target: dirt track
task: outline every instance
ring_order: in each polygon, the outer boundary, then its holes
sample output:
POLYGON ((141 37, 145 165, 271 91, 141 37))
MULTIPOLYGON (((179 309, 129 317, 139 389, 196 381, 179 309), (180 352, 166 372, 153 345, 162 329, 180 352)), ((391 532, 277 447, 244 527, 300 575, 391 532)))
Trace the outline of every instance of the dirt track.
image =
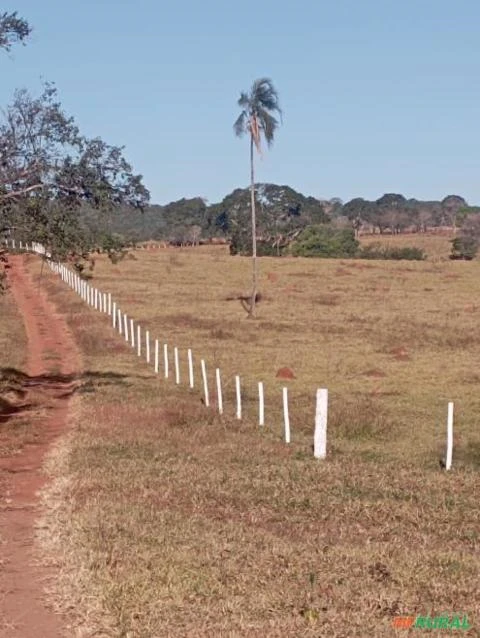
POLYGON ((0 495, 0 638, 56 638, 63 636, 61 619, 45 604, 44 586, 55 575, 35 563, 34 525, 39 513, 38 491, 45 483, 46 478, 42 470, 45 455, 53 441, 63 432, 67 424, 69 399, 75 387, 75 376, 78 371, 79 356, 64 319, 59 315, 42 290, 35 285, 25 266, 24 256, 12 256, 10 262, 9 281, 14 298, 22 315, 28 340, 27 377, 23 388, 27 391, 26 402, 35 406, 34 411, 16 415, 26 419, 40 419, 39 436, 35 442, 24 446, 20 454, 0 459, 0 473, 7 477, 7 492, 0 495))

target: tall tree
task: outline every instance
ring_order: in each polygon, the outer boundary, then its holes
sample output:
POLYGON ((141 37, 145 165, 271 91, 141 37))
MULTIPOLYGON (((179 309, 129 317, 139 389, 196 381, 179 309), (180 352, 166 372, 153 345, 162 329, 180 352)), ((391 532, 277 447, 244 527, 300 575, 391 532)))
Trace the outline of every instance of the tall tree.
POLYGON ((99 211, 116 210, 123 206, 141 208, 148 203, 149 195, 140 175, 135 175, 124 157, 122 148, 108 145, 99 138, 89 139, 81 135, 73 119, 65 114, 57 97, 56 87, 48 83, 39 97, 33 97, 25 90, 17 91, 11 104, 0 119, 0 228, 17 228, 17 234, 27 241, 42 242, 56 258, 84 259, 92 249, 101 247, 97 237, 85 226, 83 211, 87 208, 99 211))
POLYGON ((456 218, 460 210, 468 205, 464 198, 460 196, 456 195, 449 195, 442 200, 442 210, 447 221, 451 225, 454 235, 456 235, 457 229, 457 222, 456 218))
POLYGON ((17 12, 10 13, 5 12, 0 14, 0 48, 8 52, 12 49, 13 44, 20 43, 24 43, 31 32, 31 27, 25 19, 18 17, 17 12))
POLYGON ((238 105, 242 110, 234 125, 235 134, 240 137, 247 133, 250 137, 251 213, 252 252, 252 291, 250 304, 248 312, 248 317, 254 317, 257 295, 257 276, 258 272, 257 264, 256 227, 255 191, 254 148, 261 154, 261 144, 263 136, 269 148, 273 142, 279 123, 276 117, 277 113, 281 117, 282 113, 279 104, 278 94, 271 80, 267 78, 262 78, 254 81, 249 93, 242 92, 238 101, 238 105))

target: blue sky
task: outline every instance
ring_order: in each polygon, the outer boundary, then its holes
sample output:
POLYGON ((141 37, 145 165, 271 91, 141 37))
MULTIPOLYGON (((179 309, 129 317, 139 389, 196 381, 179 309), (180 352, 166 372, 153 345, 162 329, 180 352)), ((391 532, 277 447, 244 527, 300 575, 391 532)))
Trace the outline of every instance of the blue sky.
POLYGON ((287 184, 308 195, 347 200, 357 196, 376 198, 386 192, 399 192, 409 197, 437 199, 453 193, 462 195, 471 203, 480 204, 480 41, 478 35, 480 4, 477 0, 321 0, 278 1, 172 0, 83 0, 71 3, 64 0, 13 0, 4 10, 16 10, 31 22, 35 32, 27 47, 18 47, 1 59, 0 104, 6 105, 17 86, 40 92, 42 79, 56 82, 64 108, 74 115, 83 133, 126 147, 126 155, 151 191, 153 202, 164 203, 182 197, 202 196, 215 203, 234 188, 249 184, 248 141, 234 138, 232 125, 238 114, 237 100, 241 90, 247 90, 256 77, 272 77, 280 95, 285 120, 271 151, 257 164, 257 180, 287 184))

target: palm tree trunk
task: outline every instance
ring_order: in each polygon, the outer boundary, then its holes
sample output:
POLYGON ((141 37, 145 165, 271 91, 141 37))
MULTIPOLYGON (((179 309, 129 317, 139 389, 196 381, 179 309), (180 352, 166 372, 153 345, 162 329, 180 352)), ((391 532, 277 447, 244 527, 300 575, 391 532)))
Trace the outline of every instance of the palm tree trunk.
POLYGON ((252 290, 249 313, 248 312, 248 317, 255 317, 255 310, 257 291, 257 257, 256 234, 256 220, 255 197, 255 187, 254 164, 254 142, 253 137, 251 134, 250 147, 251 189, 251 213, 252 235, 252 290))

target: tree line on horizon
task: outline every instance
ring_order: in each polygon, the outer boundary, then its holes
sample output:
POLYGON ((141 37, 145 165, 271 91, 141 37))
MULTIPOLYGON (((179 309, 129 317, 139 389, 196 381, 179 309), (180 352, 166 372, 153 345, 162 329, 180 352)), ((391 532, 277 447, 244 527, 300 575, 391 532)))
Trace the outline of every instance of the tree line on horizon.
MULTIPOLYGON (((304 195, 288 186, 264 183, 256 183, 255 188, 257 238, 261 254, 280 254, 282 248, 290 244, 307 227, 327 224, 337 228, 351 228, 355 234, 379 234, 421 233, 440 228, 450 228, 453 234, 461 232, 480 211, 480 207, 470 206, 464 198, 458 195, 450 195, 438 200, 427 201, 407 198, 400 194, 386 194, 373 201, 357 198, 344 203, 338 198, 323 200, 304 195)), ((122 208, 117 214, 99 221, 130 241, 158 240, 180 246, 207 243, 213 238, 223 238, 232 244, 235 253, 250 254, 250 243, 251 233, 249 224, 251 212, 250 187, 236 189, 224 197, 221 202, 209 204, 203 197, 183 198, 164 205, 150 204, 141 213, 122 208)))

